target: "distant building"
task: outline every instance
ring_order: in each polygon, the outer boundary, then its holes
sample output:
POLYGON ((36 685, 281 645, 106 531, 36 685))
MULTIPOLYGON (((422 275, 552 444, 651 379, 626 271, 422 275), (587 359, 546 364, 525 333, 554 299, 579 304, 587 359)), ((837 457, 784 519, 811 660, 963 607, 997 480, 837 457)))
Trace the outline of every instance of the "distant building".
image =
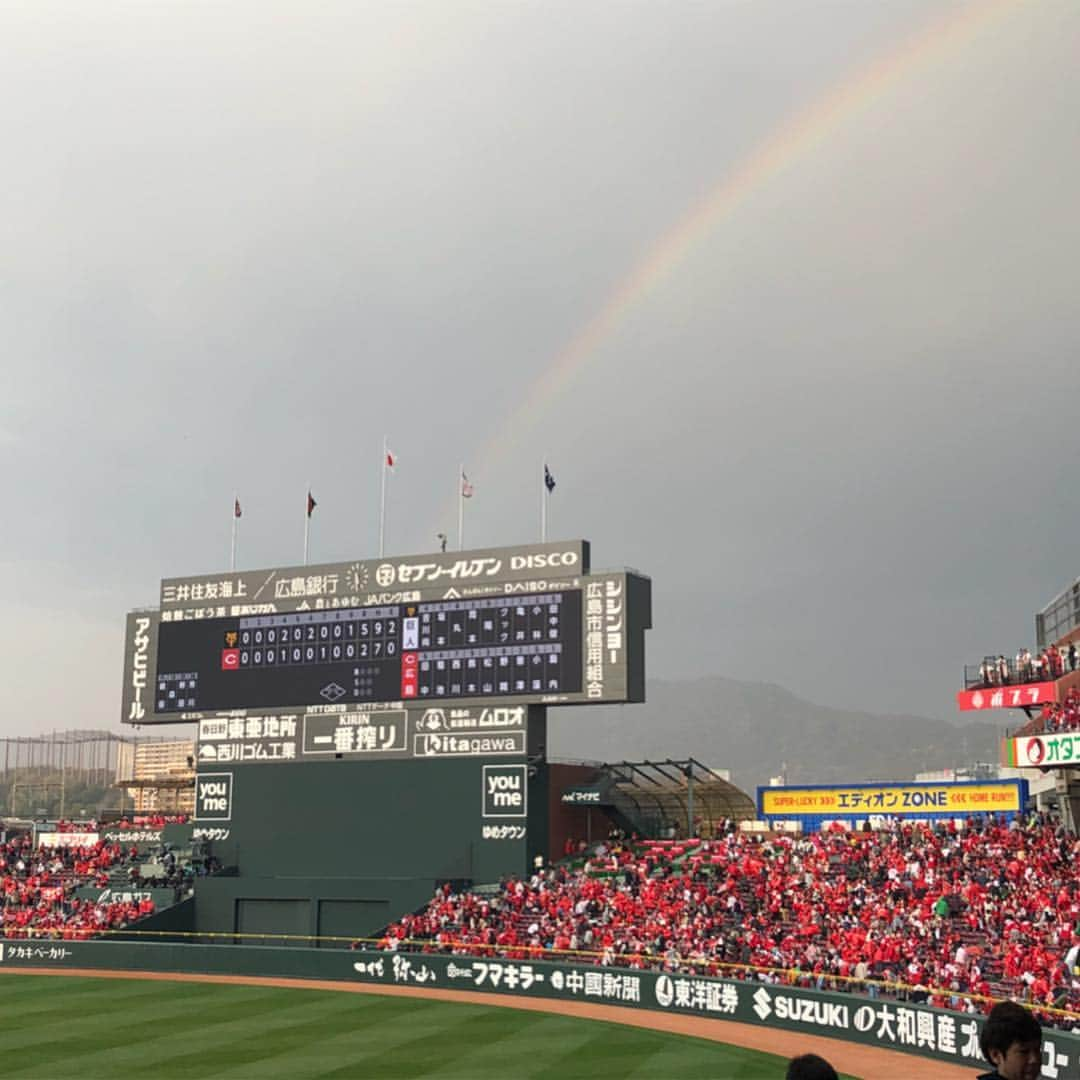
POLYGON ((194 771, 193 764, 195 749, 193 740, 141 740, 121 746, 118 762, 117 784, 126 788, 127 796, 133 801, 135 813, 176 812, 192 813, 194 809, 194 771))

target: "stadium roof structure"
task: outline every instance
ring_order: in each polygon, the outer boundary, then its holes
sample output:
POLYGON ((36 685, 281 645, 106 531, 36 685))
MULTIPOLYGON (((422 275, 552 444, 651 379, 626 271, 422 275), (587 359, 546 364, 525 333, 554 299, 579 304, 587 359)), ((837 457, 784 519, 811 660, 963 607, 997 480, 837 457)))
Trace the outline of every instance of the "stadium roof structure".
POLYGON ((681 836, 693 835, 695 821, 714 822, 724 819, 745 820, 757 817, 753 798, 713 770, 692 758, 683 760, 643 761, 608 763, 601 766, 601 782, 608 784, 610 801, 628 817, 652 825, 656 831, 673 827, 681 836))

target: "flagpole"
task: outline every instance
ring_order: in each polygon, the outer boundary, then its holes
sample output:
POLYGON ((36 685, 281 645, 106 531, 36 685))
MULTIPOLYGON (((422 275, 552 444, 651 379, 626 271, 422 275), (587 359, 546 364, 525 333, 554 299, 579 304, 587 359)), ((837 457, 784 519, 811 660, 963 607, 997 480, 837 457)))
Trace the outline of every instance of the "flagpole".
POLYGON ((309 543, 310 515, 311 486, 309 481, 305 503, 304 551, 303 560, 303 565, 307 566, 308 562, 309 543))
POLYGON ((547 499, 548 495, 547 486, 545 481, 546 459, 545 455, 540 475, 541 477, 541 543, 546 543, 547 537, 547 499))
POLYGON ((238 493, 234 498, 234 503, 232 519, 231 553, 230 566, 230 572, 235 571, 238 521, 236 513, 236 508, 238 505, 238 493))
POLYGON ((463 550, 464 532, 464 504, 465 498, 464 494, 465 476, 463 462, 459 465, 458 488, 458 501, 459 505, 458 522, 458 547, 459 551, 463 550))
POLYGON ((386 505, 387 469, 387 449, 388 437, 384 435, 382 450, 381 469, 380 519, 379 532, 379 554, 380 560, 384 555, 385 523, 386 505))

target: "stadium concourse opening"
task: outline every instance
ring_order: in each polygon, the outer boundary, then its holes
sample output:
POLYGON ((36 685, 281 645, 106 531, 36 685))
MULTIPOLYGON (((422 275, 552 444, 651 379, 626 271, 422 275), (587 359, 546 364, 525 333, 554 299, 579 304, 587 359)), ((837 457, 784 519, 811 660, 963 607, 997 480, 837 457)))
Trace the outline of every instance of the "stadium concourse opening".
POLYGON ((590 844, 599 834, 597 830, 614 828, 628 835, 664 838, 687 837, 709 837, 726 832, 732 822, 753 820, 756 816, 753 798, 731 783, 726 774, 713 769, 692 758, 677 760, 669 759, 657 761, 648 760, 590 765, 581 762, 574 767, 574 775, 554 774, 553 779, 564 782, 560 802, 563 812, 560 822, 552 821, 553 833, 559 827, 590 844), (609 825, 592 817, 594 808, 602 812, 609 825))

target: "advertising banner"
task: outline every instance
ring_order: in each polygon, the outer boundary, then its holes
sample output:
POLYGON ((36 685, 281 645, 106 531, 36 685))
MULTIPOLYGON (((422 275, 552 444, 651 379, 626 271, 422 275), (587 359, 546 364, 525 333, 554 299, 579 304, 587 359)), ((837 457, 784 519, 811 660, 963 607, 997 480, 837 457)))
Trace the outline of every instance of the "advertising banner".
POLYGON ((38 847, 91 847, 98 843, 99 834, 95 832, 39 832, 37 836, 38 847))
POLYGON ((1080 767, 1080 731, 1017 738, 1004 741, 1004 765, 1017 768, 1080 767))
MULTIPOLYGON (((662 972, 569 963, 410 953, 297 948, 36 941, 0 942, 0 968, 22 965, 83 968, 266 975, 354 981, 369 985, 448 989, 611 1005, 719 1019, 834 1038, 903 1052, 985 1071, 987 1066, 978 1044, 985 1016, 893 1000, 676 972, 662 972)), ((1067 1080, 1080 1074, 1080 1036, 1044 1026, 1040 1076, 1046 1080, 1067 1080)))
POLYGON ((347 608, 416 601, 422 598, 453 598, 504 594, 503 583, 526 583, 546 588, 550 580, 586 575, 589 569, 589 543, 581 540, 523 546, 302 566, 296 566, 167 579, 161 581, 160 602, 162 613, 180 612, 184 620, 216 618, 231 613, 250 615, 283 612, 347 608))
POLYGON ((1000 708, 1019 708, 1057 701, 1057 687, 1054 681, 1013 686, 994 687, 958 692, 957 699, 959 711, 967 711, 1000 708))
POLYGON ((762 817, 800 817, 815 815, 838 818, 864 818, 870 815, 900 815, 912 817, 934 817, 965 816, 972 813, 1013 813, 1023 810, 1027 795, 1025 780, 1004 780, 1000 781, 875 784, 859 784, 844 786, 758 787, 758 811, 762 817))

